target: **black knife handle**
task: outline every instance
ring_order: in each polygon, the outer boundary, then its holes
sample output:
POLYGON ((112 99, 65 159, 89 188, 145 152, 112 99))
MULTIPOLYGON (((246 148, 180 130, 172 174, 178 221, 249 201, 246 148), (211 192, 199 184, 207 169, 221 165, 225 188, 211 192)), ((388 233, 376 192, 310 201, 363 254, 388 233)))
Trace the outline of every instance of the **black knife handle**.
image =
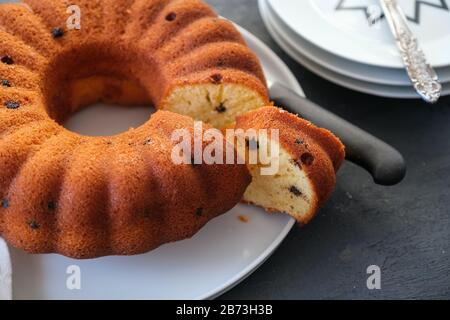
POLYGON ((287 110, 298 114, 302 117, 320 127, 328 129, 341 139, 346 148, 346 159, 360 166, 365 169, 370 173, 377 184, 389 186, 397 184, 402 181, 406 173, 406 165, 403 156, 395 149, 391 146, 354 125, 308 100, 300 96, 294 91, 278 83, 274 83, 270 89, 271 99, 279 106, 287 110))

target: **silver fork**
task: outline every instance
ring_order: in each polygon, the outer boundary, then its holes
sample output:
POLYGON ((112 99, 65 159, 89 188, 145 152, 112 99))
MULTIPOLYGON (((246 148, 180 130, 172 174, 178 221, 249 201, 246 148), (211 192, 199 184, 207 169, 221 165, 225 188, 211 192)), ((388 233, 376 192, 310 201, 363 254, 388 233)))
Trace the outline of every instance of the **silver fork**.
POLYGON ((429 103, 436 103, 441 96, 442 86, 439 81, 438 75, 428 62, 424 53, 421 49, 417 39, 409 28, 406 17, 396 0, 380 0, 381 5, 395 39, 408 74, 415 89, 424 100, 429 103))

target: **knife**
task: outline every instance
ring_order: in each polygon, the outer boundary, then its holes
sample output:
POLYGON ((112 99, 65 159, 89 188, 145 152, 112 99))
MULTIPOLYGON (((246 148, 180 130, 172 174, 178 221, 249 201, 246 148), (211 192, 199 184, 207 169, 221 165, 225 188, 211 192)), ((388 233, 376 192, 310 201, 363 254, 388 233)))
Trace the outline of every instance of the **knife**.
POLYGON ((8 248, 4 240, 0 237, 0 300, 12 300, 12 273, 11 262, 8 248))
POLYGON ((271 98, 277 105, 286 109, 286 110, 296 114, 320 127, 328 129, 341 139, 346 148, 346 159, 367 170, 372 176, 376 184, 388 186, 396 185, 402 181, 406 174, 406 164, 402 155, 396 149, 365 131, 305 98, 304 98, 291 89, 280 83, 275 82, 270 87, 270 94, 271 98))

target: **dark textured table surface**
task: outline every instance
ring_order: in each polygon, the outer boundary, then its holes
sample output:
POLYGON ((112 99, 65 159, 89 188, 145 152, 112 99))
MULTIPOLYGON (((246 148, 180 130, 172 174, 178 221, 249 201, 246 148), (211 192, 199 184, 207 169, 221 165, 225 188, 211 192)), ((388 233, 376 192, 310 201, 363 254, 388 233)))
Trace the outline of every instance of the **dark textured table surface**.
POLYGON ((294 228, 273 256, 245 281, 221 297, 223 299, 331 299, 432 298, 437 299, 450 298, 450 97, 444 98, 436 105, 430 106, 416 100, 385 99, 353 92, 326 81, 308 71, 284 54, 270 37, 264 26, 259 14, 256 0, 208 0, 222 15, 238 23, 256 35, 273 49, 286 62, 297 77, 309 98, 390 143, 402 152, 409 165, 408 176, 402 184, 388 188, 375 185, 368 174, 352 164, 347 163, 339 173, 336 191, 331 200, 311 224, 303 228, 294 228), (378 265, 381 269, 381 290, 369 291, 366 285, 366 268, 371 265, 378 265))
POLYGON ((223 299, 333 299, 431 298, 436 299, 450 298, 450 96, 433 107, 416 100, 385 99, 358 93, 337 86, 311 73, 284 54, 268 34, 258 12, 257 0, 208 0, 222 15, 238 23, 253 33, 266 43, 286 62, 297 77, 309 98, 390 143, 402 152, 408 163, 408 175, 403 183, 394 187, 383 187, 373 184, 369 175, 354 165, 347 163, 339 173, 336 191, 332 199, 311 224, 303 228, 294 228, 273 256, 259 269, 245 281, 221 297, 223 299), (369 265, 378 265, 381 269, 381 290, 369 291, 366 285, 367 276, 366 271, 369 265))

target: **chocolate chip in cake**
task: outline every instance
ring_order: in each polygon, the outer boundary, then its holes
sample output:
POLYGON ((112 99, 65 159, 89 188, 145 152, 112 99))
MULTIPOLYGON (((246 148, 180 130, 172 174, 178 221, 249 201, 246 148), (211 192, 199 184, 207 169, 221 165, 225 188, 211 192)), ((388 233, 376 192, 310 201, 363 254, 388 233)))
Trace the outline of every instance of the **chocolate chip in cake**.
POLYGON ((20 103, 12 101, 7 101, 5 104, 6 108, 9 109, 18 109, 20 107, 20 103))
POLYGON ((52 35, 54 39, 60 38, 64 36, 64 31, 63 29, 58 27, 59 28, 54 28, 52 31, 52 35))
POLYGON ((11 87, 11 84, 9 80, 2 80, 1 83, 3 87, 11 87))
POLYGON ((48 210, 52 212, 56 210, 56 206, 55 202, 51 201, 47 204, 48 210))
POLYGON ((197 217, 201 217, 203 214, 203 208, 197 208, 195 214, 197 217))
POLYGON ((166 17, 166 20, 172 22, 170 21, 174 21, 177 17, 177 14, 174 12, 169 13, 166 17))
POLYGON ((298 197, 302 196, 302 192, 296 187, 295 186, 291 186, 289 190, 291 193, 298 197))
POLYGON ((1 58, 1 62, 5 64, 10 65, 14 64, 14 59, 13 61, 12 57, 8 56, 4 56, 1 58))
POLYGON ((7 209, 9 206, 9 201, 6 199, 2 199, 0 203, 0 205, 2 208, 7 209))
POLYGON ((300 139, 296 139, 295 143, 298 145, 303 145, 304 144, 304 140, 303 140, 299 138, 300 139))
POLYGON ((217 107, 216 108, 215 110, 219 113, 224 113, 228 110, 227 109, 224 105, 223 103, 219 103, 221 104, 217 107))
POLYGON ((303 153, 301 157, 301 161, 304 165, 308 166, 312 165, 315 160, 314 156, 310 153, 303 153))
POLYGON ((29 225, 32 230, 36 230, 40 227, 38 223, 36 221, 33 221, 29 222, 29 225))
POLYGON ((221 74, 214 74, 211 76, 211 80, 212 80, 214 84, 218 84, 222 83, 223 77, 221 74))

